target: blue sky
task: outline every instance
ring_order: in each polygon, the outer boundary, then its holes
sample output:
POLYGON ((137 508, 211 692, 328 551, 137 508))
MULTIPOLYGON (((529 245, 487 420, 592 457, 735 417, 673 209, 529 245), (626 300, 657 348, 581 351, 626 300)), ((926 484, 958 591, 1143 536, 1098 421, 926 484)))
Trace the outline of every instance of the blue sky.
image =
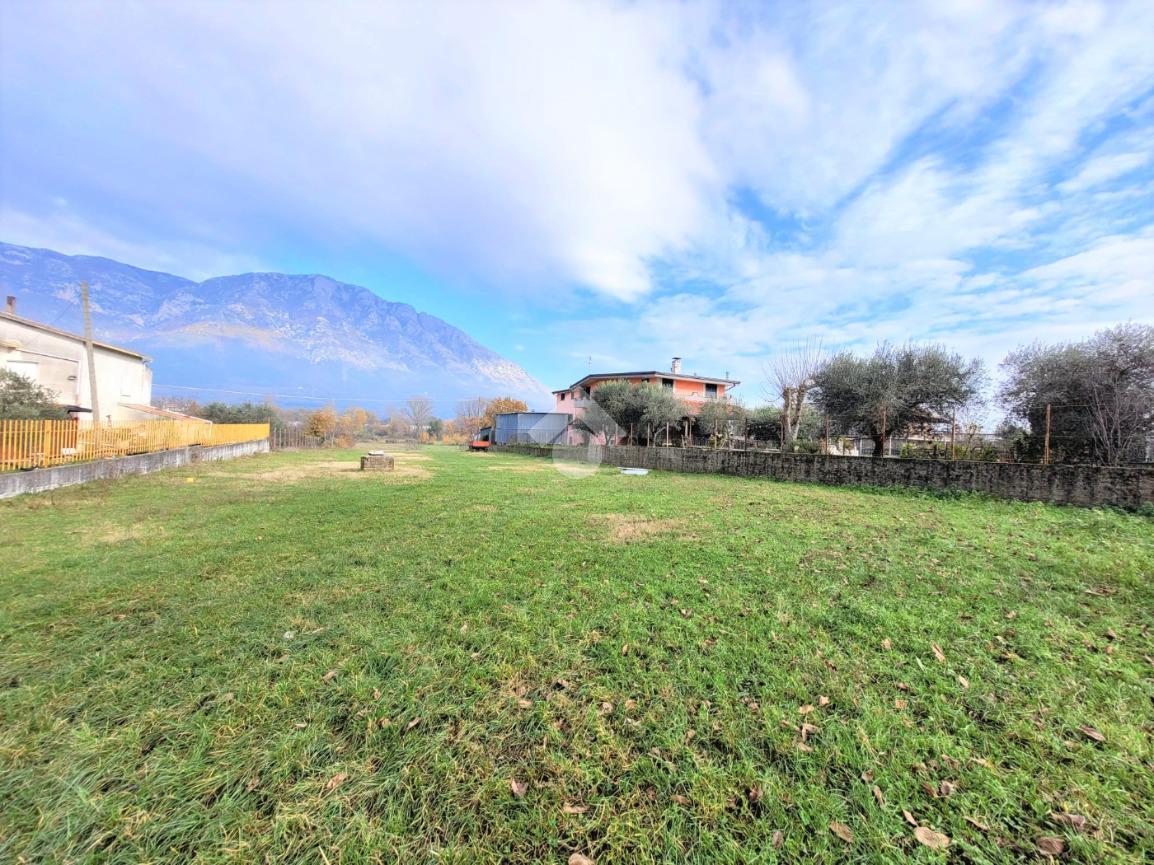
POLYGON ((196 278, 252 270, 325 273, 441 316, 522 365, 549 387, 561 387, 593 368, 650 368, 681 354, 692 371, 740 376, 747 402, 759 402, 764 359, 806 337, 863 350, 880 340, 940 340, 994 364, 1026 340, 1072 340, 1119 321, 1154 319, 1154 2, 644 3, 118 2, 13 2, 0 5, 0 240, 109 257, 196 278))

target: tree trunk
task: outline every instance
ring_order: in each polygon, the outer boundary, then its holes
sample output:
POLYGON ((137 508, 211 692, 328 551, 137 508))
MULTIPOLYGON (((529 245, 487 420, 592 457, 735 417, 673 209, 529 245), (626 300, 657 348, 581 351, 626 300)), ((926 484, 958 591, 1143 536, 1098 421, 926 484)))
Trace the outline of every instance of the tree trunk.
POLYGON ((880 431, 871 431, 870 437, 874 444, 874 451, 873 456, 876 458, 880 458, 885 456, 885 440, 880 431))

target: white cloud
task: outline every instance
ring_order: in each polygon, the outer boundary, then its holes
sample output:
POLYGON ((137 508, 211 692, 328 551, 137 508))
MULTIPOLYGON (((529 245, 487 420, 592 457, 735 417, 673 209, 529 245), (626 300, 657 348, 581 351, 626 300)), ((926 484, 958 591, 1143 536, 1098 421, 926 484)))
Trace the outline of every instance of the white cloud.
POLYGON ((1130 152, 1126 153, 1103 154, 1087 161, 1075 176, 1059 185, 1058 188, 1064 192, 1080 192, 1107 183, 1125 175, 1147 164, 1154 156, 1154 152, 1130 152))
POLYGON ((29 3, 9 13, 2 74, 5 100, 41 117, 64 107, 90 120, 83 175, 105 204, 155 212, 173 241, 111 227, 78 204, 19 207, 3 224, 7 239, 106 254, 181 272, 214 268, 264 241, 262 230, 336 248, 381 247, 470 286, 497 287, 577 316, 528 349, 634 367, 683 353, 701 368, 756 376, 760 355, 811 333, 861 348, 879 339, 940 338, 984 352, 999 352, 1028 337, 1141 313, 1149 256, 1148 201, 1154 73, 1154 5, 1144 1, 1043 4, 986 2, 780 4, 771 10, 723 5, 607 2, 286 4, 29 3), (569 289, 589 287, 611 302, 586 314, 569 289))

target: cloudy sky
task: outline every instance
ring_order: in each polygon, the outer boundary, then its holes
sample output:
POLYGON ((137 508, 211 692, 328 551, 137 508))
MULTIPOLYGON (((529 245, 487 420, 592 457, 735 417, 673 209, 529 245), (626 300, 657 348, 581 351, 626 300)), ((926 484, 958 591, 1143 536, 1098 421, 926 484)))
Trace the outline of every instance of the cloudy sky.
POLYGON ((944 341, 996 364, 1010 347, 1033 339, 1066 340, 1125 319, 1154 322, 1154 2, 965 2, 760 3, 468 2, 56 2, 8 0, 0 8, 0 240, 99 255, 196 278, 250 270, 326 273, 441 316, 522 365, 550 387, 561 387, 593 368, 652 368, 678 353, 692 371, 741 376, 747 401, 757 402, 762 359, 802 338, 820 335, 827 346, 865 348, 882 339, 944 341))

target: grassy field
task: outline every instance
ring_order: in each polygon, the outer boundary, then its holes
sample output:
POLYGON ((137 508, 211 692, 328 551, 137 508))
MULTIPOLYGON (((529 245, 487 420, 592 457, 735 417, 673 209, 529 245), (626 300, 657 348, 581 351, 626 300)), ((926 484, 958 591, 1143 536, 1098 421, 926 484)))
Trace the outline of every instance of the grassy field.
POLYGON ((254 457, 0 502, 0 862, 568 863, 746 862, 1149 862, 1154 856, 1154 523, 1148 516, 679 474, 563 476, 546 460, 433 449, 401 457, 395 476, 356 473, 354 451, 254 457))

